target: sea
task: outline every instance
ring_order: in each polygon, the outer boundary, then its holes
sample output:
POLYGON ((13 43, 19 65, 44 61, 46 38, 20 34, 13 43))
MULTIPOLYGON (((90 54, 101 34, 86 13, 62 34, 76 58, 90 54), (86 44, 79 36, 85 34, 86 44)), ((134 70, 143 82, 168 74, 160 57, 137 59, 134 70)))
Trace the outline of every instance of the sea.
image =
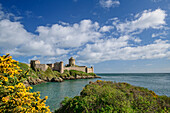
POLYGON ((101 77, 102 78, 88 79, 69 80, 65 80, 64 82, 52 82, 44 83, 31 86, 34 88, 30 91, 34 92, 36 91, 40 91, 41 97, 41 98, 45 98, 43 97, 48 96, 48 100, 46 101, 46 105, 49 106, 50 110, 53 111, 61 106, 60 105, 60 104, 63 99, 64 101, 64 97, 72 97, 80 95, 80 93, 85 85, 89 84, 90 81, 103 80, 107 81, 120 82, 125 82, 135 86, 139 86, 147 88, 150 90, 154 91, 156 94, 161 95, 165 95, 169 97, 170 97, 170 73, 98 73, 97 75, 101 77))

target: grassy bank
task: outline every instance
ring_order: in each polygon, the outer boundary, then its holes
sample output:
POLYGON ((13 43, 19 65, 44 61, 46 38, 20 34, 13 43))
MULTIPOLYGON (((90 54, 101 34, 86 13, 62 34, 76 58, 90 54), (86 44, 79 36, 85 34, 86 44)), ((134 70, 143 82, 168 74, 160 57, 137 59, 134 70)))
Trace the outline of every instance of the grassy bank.
POLYGON ((87 112, 94 113, 99 113, 103 112, 108 113, 123 113, 121 112, 129 113, 133 113, 150 112, 148 113, 154 112, 165 113, 170 112, 170 97, 156 95, 154 92, 142 87, 136 87, 131 85, 127 83, 115 83, 108 81, 101 81, 99 80, 95 82, 91 82, 88 86, 87 84, 80 94, 80 96, 76 96, 73 98, 65 98, 65 100, 61 102, 62 106, 62 107, 55 111, 57 113, 75 113, 73 112, 79 113, 84 112, 89 113, 87 112))

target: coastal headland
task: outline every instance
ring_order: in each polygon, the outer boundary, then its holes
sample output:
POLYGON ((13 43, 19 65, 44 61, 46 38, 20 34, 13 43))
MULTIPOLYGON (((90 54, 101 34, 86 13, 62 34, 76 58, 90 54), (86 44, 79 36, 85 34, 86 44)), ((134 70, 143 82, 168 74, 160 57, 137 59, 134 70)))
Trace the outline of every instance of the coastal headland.
POLYGON ((69 60, 69 64, 64 65, 62 61, 54 63, 55 64, 41 64, 39 60, 32 60, 31 59, 30 64, 19 63, 20 68, 26 71, 29 70, 30 77, 26 78, 28 79, 24 81, 25 86, 34 85, 39 84, 43 82, 63 82, 65 80, 85 79, 99 78, 101 78, 94 73, 94 68, 92 67, 88 68, 87 66, 79 66, 75 64, 75 60, 72 56, 69 60))

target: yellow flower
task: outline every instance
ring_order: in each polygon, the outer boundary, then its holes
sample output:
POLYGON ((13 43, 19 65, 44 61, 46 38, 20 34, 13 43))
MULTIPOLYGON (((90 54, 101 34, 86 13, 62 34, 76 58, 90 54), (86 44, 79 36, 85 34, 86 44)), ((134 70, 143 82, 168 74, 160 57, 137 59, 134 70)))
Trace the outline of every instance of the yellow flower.
POLYGON ((8 81, 8 78, 6 77, 4 77, 5 81, 8 81))
POLYGON ((48 96, 45 96, 46 101, 48 98, 48 96))

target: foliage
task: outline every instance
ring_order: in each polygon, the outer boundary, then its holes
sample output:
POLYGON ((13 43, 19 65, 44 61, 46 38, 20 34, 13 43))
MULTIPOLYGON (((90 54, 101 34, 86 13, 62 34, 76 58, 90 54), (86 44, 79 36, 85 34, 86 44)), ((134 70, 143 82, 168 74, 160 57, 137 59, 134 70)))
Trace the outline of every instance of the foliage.
POLYGON ((88 73, 81 71, 74 70, 70 70, 70 75, 73 76, 79 75, 80 76, 96 76, 96 74, 92 73, 88 73))
POLYGON ((69 70, 68 72, 68 70, 64 70, 64 72, 62 73, 57 72, 59 71, 54 71, 55 75, 58 77, 70 77, 71 76, 76 77, 76 75, 83 76, 96 76, 96 74, 94 73, 86 73, 82 71, 73 70, 69 70))
POLYGON ((26 72, 21 70, 19 66, 18 62, 12 59, 12 56, 9 56, 9 54, 5 54, 7 55, 0 56, 0 112, 5 112, 3 113, 10 112, 30 112, 35 113, 44 112, 50 112, 50 110, 49 108, 45 106, 45 101, 46 101, 48 97, 47 96, 43 99, 40 99, 40 95, 39 92, 30 93, 32 92, 28 91, 33 87, 28 87, 26 88, 22 82, 26 79, 29 74, 29 73, 27 70, 26 72))
POLYGON ((142 87, 136 87, 131 85, 127 83, 114 83, 109 81, 105 81, 97 80, 96 82, 92 82, 88 85, 86 85, 82 92, 81 91, 80 96, 76 96, 73 98, 65 98, 65 100, 61 103, 62 105, 63 106, 54 112, 58 113, 75 113, 73 112, 79 113, 84 112, 89 113, 87 112, 94 113, 102 113, 100 112, 109 113, 119 113, 126 112, 128 113, 155 112, 165 113, 170 112, 170 102, 169 104, 170 97, 164 96, 159 96, 154 93, 154 92, 142 87))
POLYGON ((37 73, 31 68, 26 64, 24 63, 19 62, 18 64, 17 64, 24 73, 28 71, 29 71, 28 75, 34 78, 38 78, 37 73))
POLYGON ((46 80, 47 77, 49 79, 56 78, 56 75, 55 74, 49 66, 45 72, 40 70, 38 71, 38 75, 41 75, 39 77, 44 80, 46 80))

